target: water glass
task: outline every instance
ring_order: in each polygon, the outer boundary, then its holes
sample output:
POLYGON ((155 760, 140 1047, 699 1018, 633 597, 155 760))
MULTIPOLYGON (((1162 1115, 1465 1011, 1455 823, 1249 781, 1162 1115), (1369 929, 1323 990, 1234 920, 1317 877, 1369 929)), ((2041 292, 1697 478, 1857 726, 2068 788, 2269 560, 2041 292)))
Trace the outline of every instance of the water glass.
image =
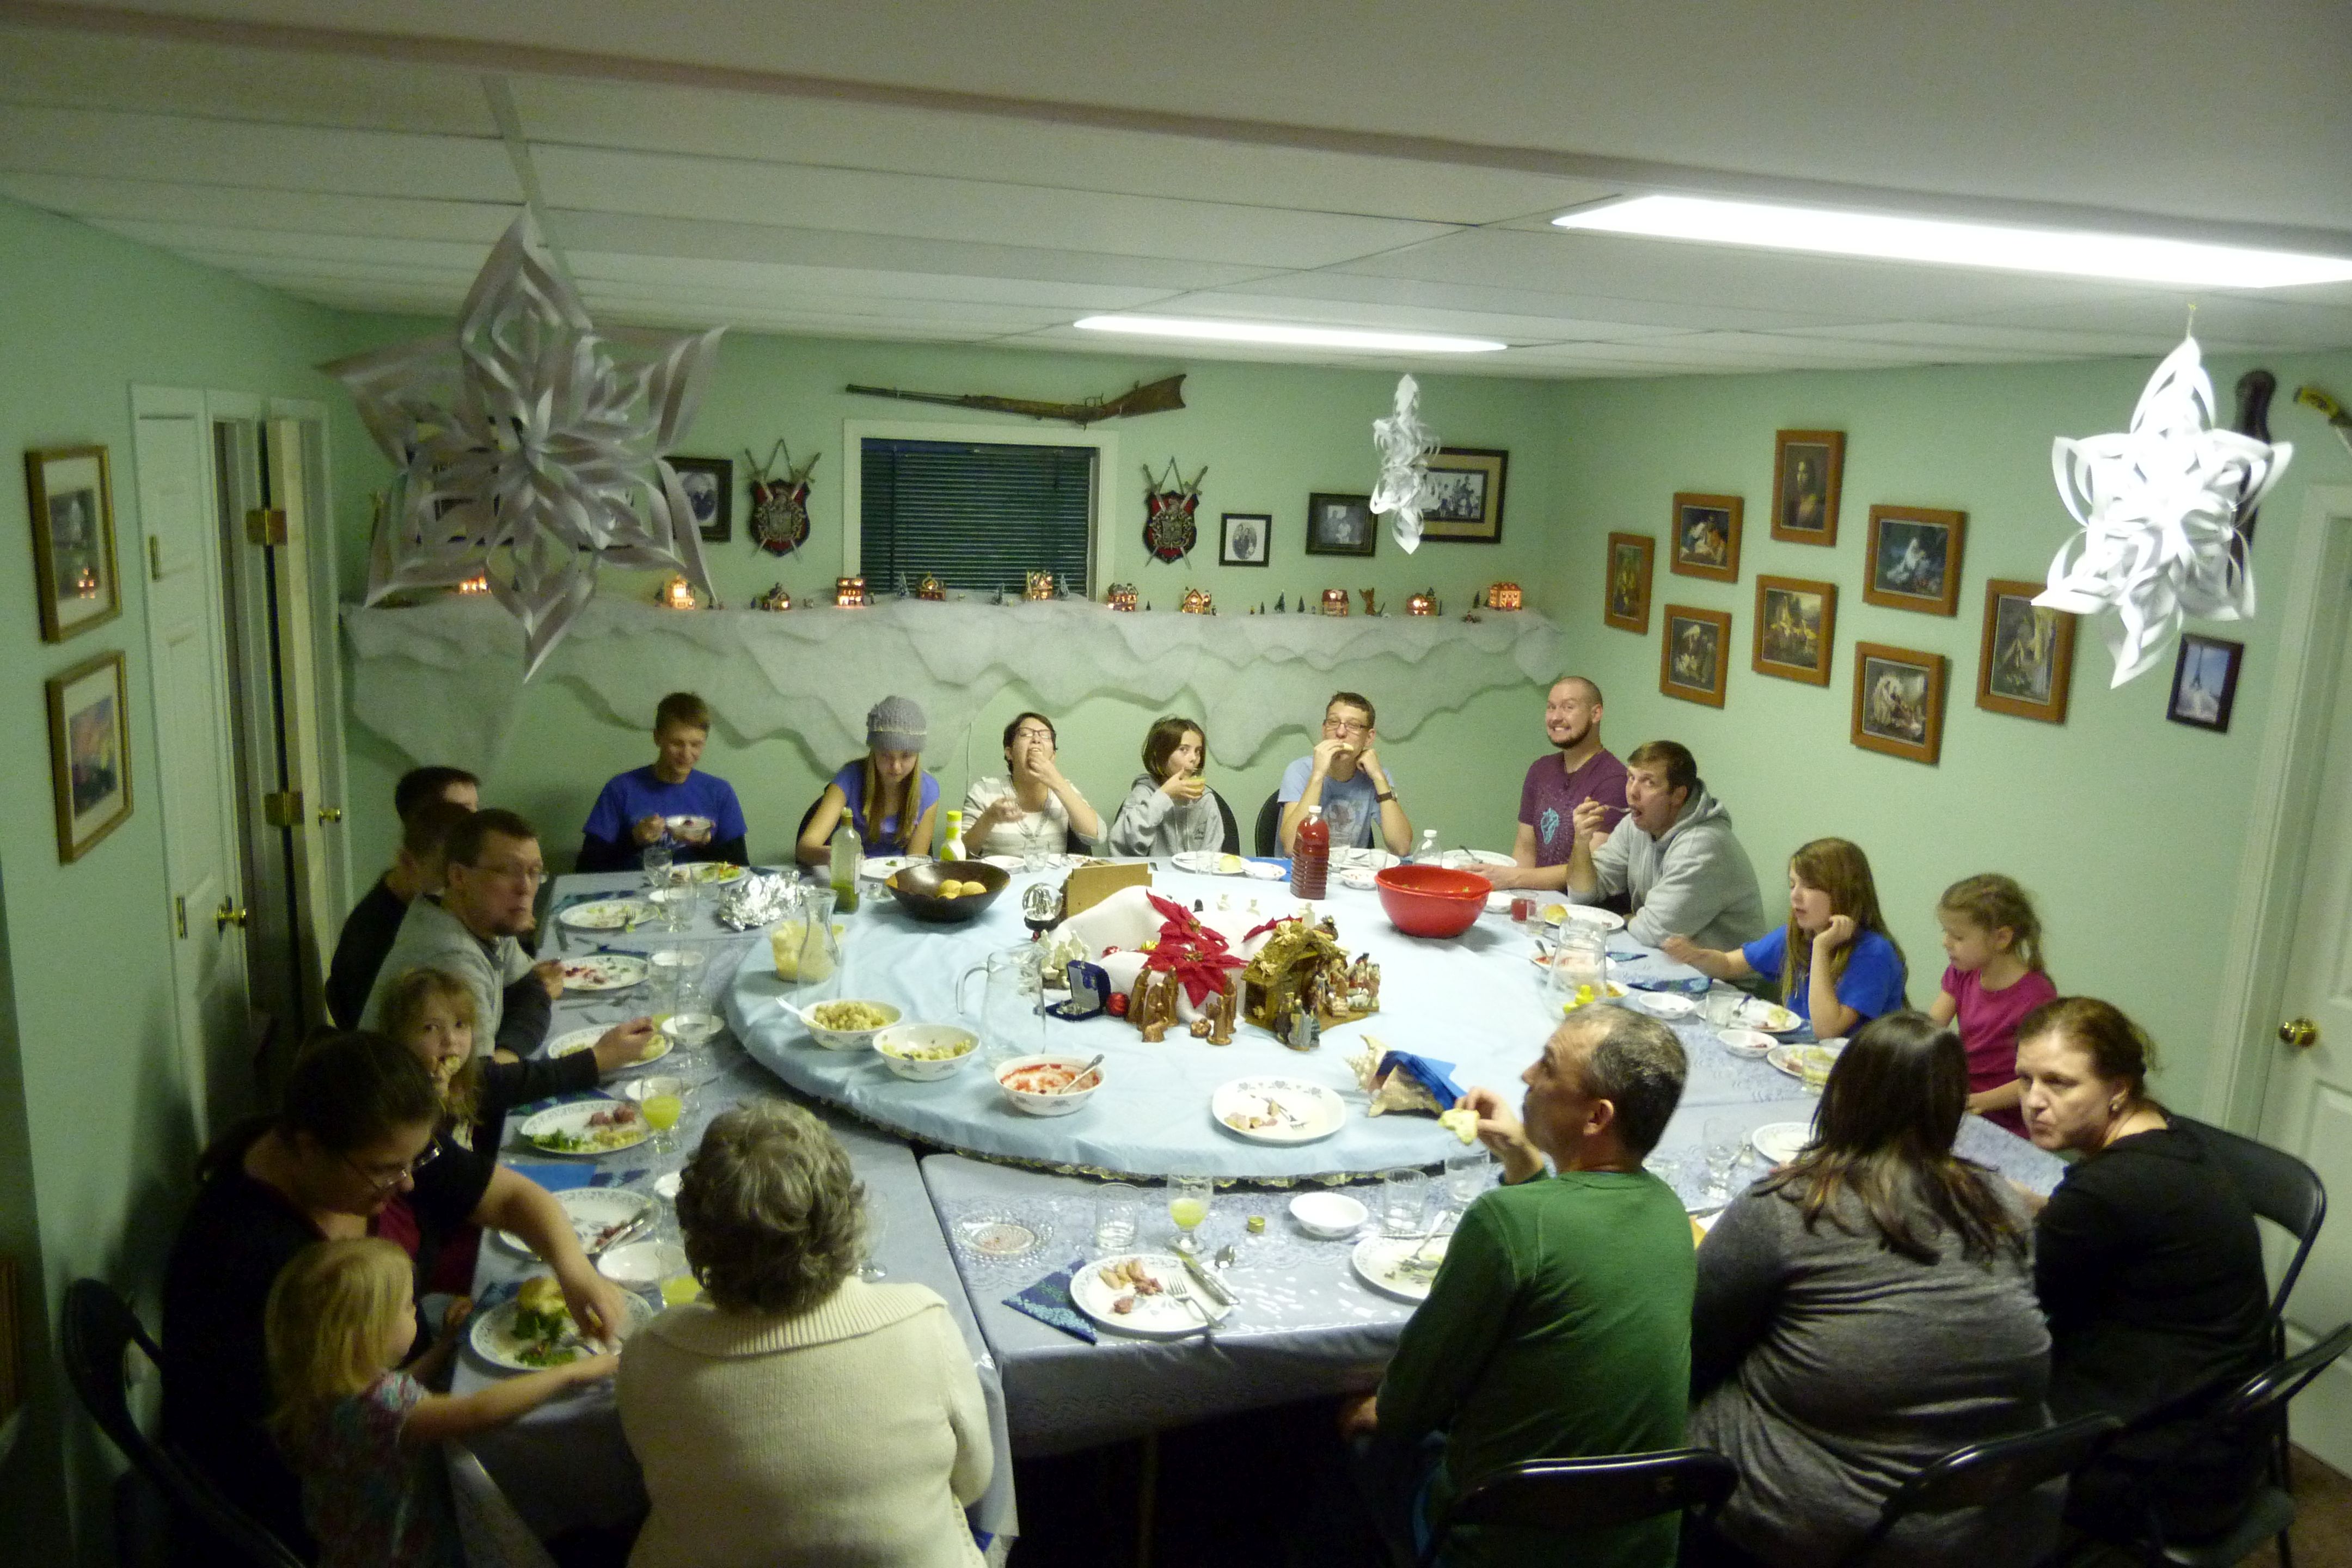
POLYGON ((1465 1209, 1486 1191, 1491 1164, 1490 1157, 1483 1148, 1473 1148, 1449 1157, 1445 1164, 1445 1185, 1448 1197, 1456 1207, 1465 1209))
POLYGON ((1708 1173, 1708 1196, 1714 1202, 1728 1202, 1731 1173, 1738 1163, 1746 1142, 1746 1129, 1738 1117, 1717 1116, 1707 1118, 1704 1124, 1704 1150, 1708 1173))
POLYGON ((673 850, 666 837, 642 847, 640 854, 641 867, 648 891, 668 887, 673 858, 673 850))
POLYGON ((869 1205, 864 1210, 866 1225, 865 1251, 856 1268, 856 1275, 861 1280, 868 1282, 879 1281, 887 1277, 887 1270, 877 1259, 887 1228, 884 1215, 877 1206, 869 1205))
POLYGON ((1735 987, 1718 983, 1710 986, 1702 1002, 1703 1017, 1708 1026, 1719 1031, 1733 1026, 1745 995, 1735 987))
POLYGON ((1140 1189, 1131 1184, 1110 1182, 1098 1185, 1094 1195, 1093 1245, 1097 1253, 1107 1255, 1129 1251, 1136 1244, 1144 1197, 1140 1189))
POLYGON ((1390 1237, 1421 1236, 1428 1204, 1429 1182, 1425 1173, 1416 1169, 1398 1168, 1381 1173, 1381 1217, 1383 1232, 1390 1237))
POLYGON ((648 960, 652 986, 652 1005, 657 1025, 675 1013, 698 1010, 700 975, 707 963, 707 955, 698 949, 656 950, 648 960))

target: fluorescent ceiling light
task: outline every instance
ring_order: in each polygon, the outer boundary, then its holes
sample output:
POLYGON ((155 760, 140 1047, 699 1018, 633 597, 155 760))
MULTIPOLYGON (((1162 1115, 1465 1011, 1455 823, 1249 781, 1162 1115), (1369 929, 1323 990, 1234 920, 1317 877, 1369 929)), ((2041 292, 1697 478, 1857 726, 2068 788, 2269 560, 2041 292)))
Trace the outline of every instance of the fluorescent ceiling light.
POLYGON ((1077 329, 1095 331, 1224 342, 1423 353, 1476 353, 1504 351, 1508 344, 1490 340, 1433 334, 1150 315, 1112 314, 1086 317, 1073 323, 1077 329))
POLYGON ((1557 227, 1925 263, 1978 267, 2179 286, 2260 289, 2352 280, 2352 258, 2121 234, 1864 213, 1675 195, 1647 195, 1573 212, 1551 220, 1557 227))

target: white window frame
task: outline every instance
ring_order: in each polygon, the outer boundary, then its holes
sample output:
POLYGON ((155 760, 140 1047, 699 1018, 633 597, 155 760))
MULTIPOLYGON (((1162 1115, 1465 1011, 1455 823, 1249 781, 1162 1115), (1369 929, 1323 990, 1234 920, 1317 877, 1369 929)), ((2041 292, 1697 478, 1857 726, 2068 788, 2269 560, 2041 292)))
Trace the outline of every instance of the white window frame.
MULTIPOLYGON (((1118 463, 1118 436, 1114 432, 1088 428, 1023 428, 998 424, 971 425, 910 420, 847 419, 843 423, 843 447, 847 472, 844 480, 842 557, 844 575, 862 575, 862 501, 863 443, 866 439, 934 441, 982 446, 1092 447, 1097 454, 1089 508, 1091 523, 1086 594, 1099 597, 1117 578, 1113 500, 1120 489, 1111 478, 1118 463)), ((890 590, 894 584, 874 584, 868 589, 878 593, 890 590)))

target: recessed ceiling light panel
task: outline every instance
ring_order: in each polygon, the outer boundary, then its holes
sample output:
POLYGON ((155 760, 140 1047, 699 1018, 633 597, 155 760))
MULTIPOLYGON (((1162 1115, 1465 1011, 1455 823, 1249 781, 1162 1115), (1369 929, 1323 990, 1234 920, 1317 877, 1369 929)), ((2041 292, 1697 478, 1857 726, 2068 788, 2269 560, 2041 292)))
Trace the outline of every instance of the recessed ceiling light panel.
POLYGON ((1562 228, 1913 262, 1965 266, 2188 287, 2263 289, 2352 280, 2352 257, 2330 256, 2086 230, 2068 230, 1675 195, 1658 195, 1580 209, 1551 220, 1562 228))
POLYGON ((1163 317, 1121 313, 1091 316, 1074 322, 1076 329, 1094 331, 1220 342, 1413 353, 1480 353, 1504 351, 1508 345, 1503 342, 1448 335, 1181 317, 1163 317))

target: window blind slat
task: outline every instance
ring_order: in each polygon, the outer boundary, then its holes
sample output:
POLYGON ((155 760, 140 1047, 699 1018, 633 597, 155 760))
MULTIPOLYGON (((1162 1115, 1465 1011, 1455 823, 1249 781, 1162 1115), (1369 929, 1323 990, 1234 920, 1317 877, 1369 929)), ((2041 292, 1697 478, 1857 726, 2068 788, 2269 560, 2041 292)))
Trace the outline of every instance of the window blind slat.
POLYGON ((1090 448, 866 439, 861 452, 862 563, 869 585, 883 591, 930 573, 950 587, 975 592, 1021 589, 1030 570, 1047 570, 1073 592, 1090 593, 1088 563, 1096 451, 1090 448))

